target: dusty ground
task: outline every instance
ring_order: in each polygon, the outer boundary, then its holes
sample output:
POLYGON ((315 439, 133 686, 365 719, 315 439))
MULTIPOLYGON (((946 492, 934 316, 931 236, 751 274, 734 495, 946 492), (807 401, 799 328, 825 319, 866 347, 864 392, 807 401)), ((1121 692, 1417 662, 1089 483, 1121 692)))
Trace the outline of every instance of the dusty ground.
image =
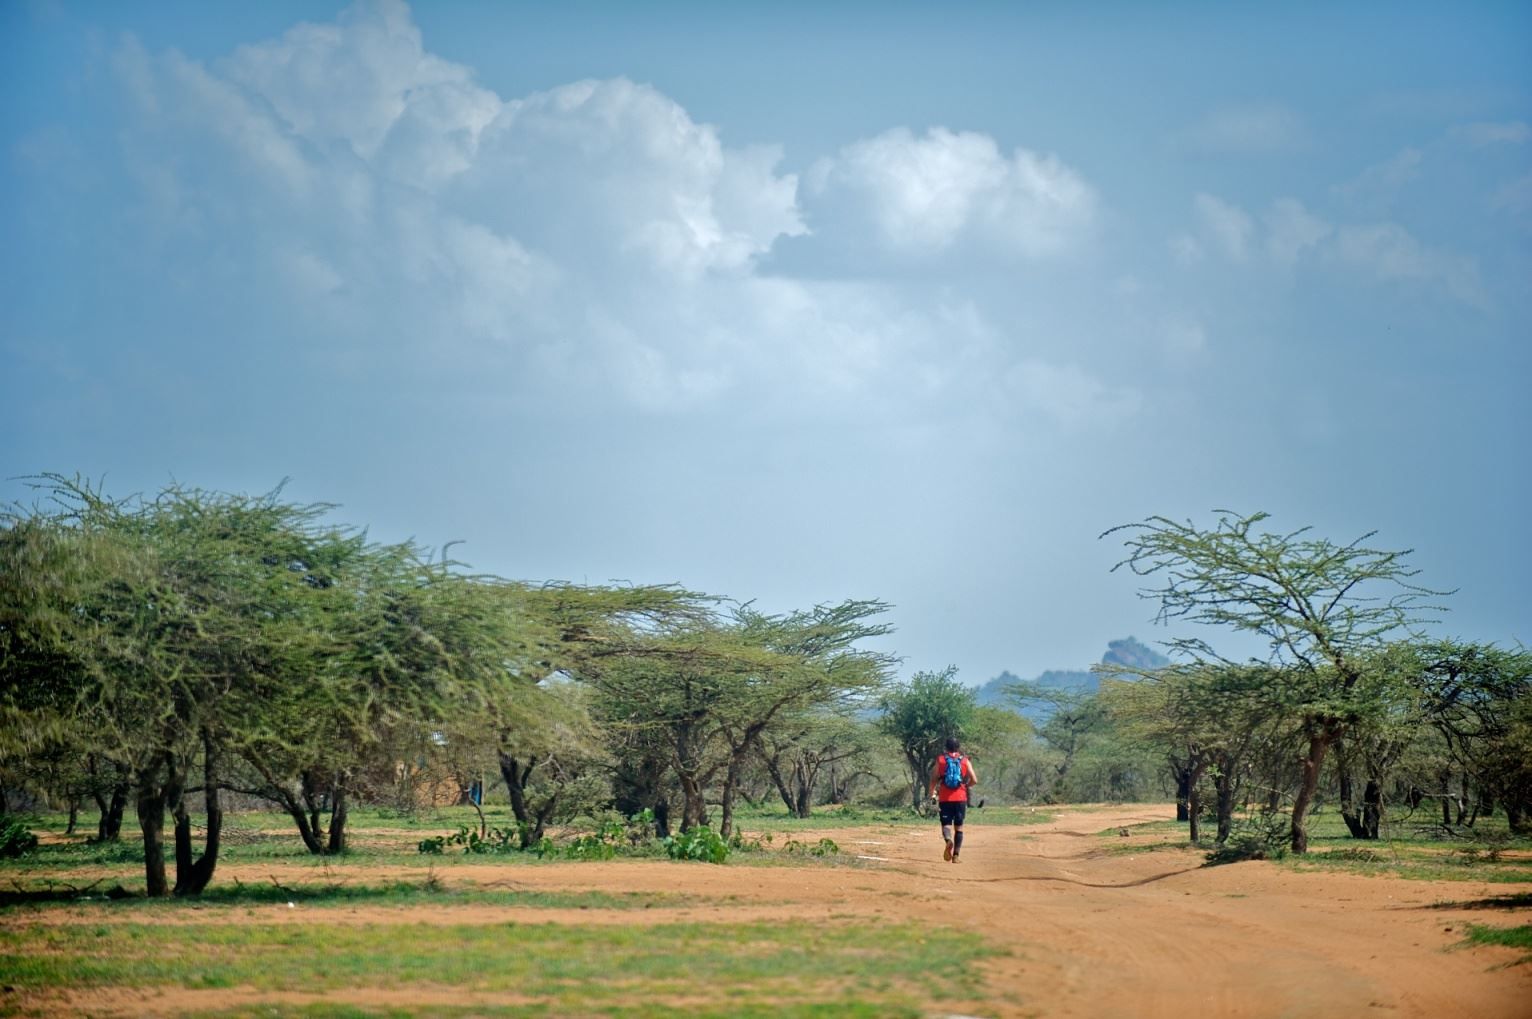
MULTIPOLYGON (((846 853, 868 857, 857 866, 678 865, 659 861, 554 864, 532 867, 463 864, 436 871, 449 886, 473 884, 531 890, 653 892, 672 897, 650 909, 528 909, 465 905, 445 907, 367 906, 322 909, 230 908, 223 915, 238 923, 372 922, 387 919, 436 924, 520 921, 593 924, 689 920, 707 922, 861 917, 961 925, 1007 951, 972 976, 984 990, 972 1001, 933 1006, 933 1016, 972 1007, 985 1015, 1178 1017, 1194 1012, 1207 1017, 1398 1016, 1532 1017, 1532 964, 1514 965, 1520 954, 1507 948, 1459 948, 1467 921, 1506 926, 1525 921, 1525 914, 1466 905, 1475 900, 1532 890, 1525 884, 1436 883, 1328 872, 1297 872, 1260 862, 1206 869, 1191 851, 1119 852, 1149 837, 1135 836, 1104 845, 1094 832, 1167 817, 1164 807, 1127 806, 1067 812, 1046 825, 972 827, 961 865, 943 863, 937 831, 892 827, 826 832, 846 853), (677 894, 695 896, 696 905, 675 905, 677 894)), ((314 998, 212 990, 72 998, 72 1007, 153 1014, 254 1004, 301 1004, 314 998)), ((432 1007, 434 990, 421 987, 404 995, 338 991, 323 1000, 377 1008, 432 1007)), ((263 882, 283 875, 284 864, 221 868, 219 878, 263 882)), ((421 870, 347 867, 344 880, 376 881, 386 876, 420 878, 421 870)), ((443 987, 440 1000, 462 1005, 463 994, 443 987)), ((206 924, 221 913, 201 908, 190 919, 206 924)), ((516 1003, 487 995, 483 1005, 516 1003)), ((306 867, 294 880, 315 880, 306 867)))

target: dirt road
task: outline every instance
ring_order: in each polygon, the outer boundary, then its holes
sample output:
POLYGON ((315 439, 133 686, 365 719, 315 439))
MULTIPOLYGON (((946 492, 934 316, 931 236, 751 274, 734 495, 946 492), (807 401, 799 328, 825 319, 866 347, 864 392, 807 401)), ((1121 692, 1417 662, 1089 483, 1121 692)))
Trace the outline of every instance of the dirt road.
MULTIPOLYGON (((476 885, 552 891, 654 892, 653 909, 557 909, 461 904, 415 908, 405 905, 339 907, 325 910, 197 909, 196 923, 394 923, 465 924, 517 922, 588 924, 802 920, 905 920, 963 926, 1003 951, 972 974, 976 992, 971 999, 932 1003, 932 1016, 1223 1017, 1532 1017, 1532 965, 1511 948, 1461 947, 1467 921, 1506 927, 1525 922, 1525 913, 1471 903, 1532 891, 1532 885, 1418 881, 1330 872, 1299 872, 1260 861, 1205 869, 1199 853, 1178 849, 1146 851, 1161 836, 1097 837, 1098 831, 1167 818, 1166 807, 1133 805, 1064 812, 1046 825, 972 825, 961 865, 945 864, 936 828, 868 827, 826 832, 849 855, 864 857, 858 866, 690 865, 644 860, 513 866, 462 862, 436 872, 451 886, 476 885)), ((84 993, 68 1001, 90 1011, 153 1013, 276 1004, 311 1004, 314 1000, 223 990, 172 991, 162 988, 148 996, 84 993)), ((335 990, 322 995, 327 1004, 400 1009, 431 1007, 406 991, 335 990)), ((312 866, 274 862, 220 868, 220 880, 313 880, 312 866)), ((345 867, 346 880, 420 879, 422 869, 345 867)))
MULTIPOLYGON (((874 858, 866 871, 726 867, 677 870, 634 863, 540 868, 528 876, 537 887, 639 889, 733 896, 755 905, 728 907, 728 916, 845 916, 849 914, 961 924, 1009 951, 976 974, 1015 1015, 1102 1017, 1282 1017, 1386 1015, 1400 1017, 1532 1017, 1532 964, 1512 965, 1520 953, 1502 948, 1458 948, 1468 921, 1506 926, 1525 918, 1503 910, 1441 907, 1532 890, 1526 885, 1415 881, 1353 874, 1291 871, 1262 861, 1204 869, 1201 854, 1186 850, 1132 853, 1135 837, 1104 846, 1096 831, 1166 818, 1164 807, 1127 806, 1065 813, 1045 826, 971 826, 962 864, 944 864, 937 832, 901 828, 827 832, 847 851, 874 858)), ((976 1010, 993 1015, 993 999, 976 1010)))

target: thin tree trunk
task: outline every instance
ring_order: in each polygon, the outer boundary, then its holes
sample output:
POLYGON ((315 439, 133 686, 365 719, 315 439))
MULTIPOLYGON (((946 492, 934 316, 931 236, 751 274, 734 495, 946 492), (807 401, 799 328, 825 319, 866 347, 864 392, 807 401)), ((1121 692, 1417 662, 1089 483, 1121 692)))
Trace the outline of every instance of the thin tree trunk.
POLYGON ((1217 824, 1216 841, 1221 845, 1226 842, 1231 832, 1235 795, 1235 784, 1232 769, 1226 759, 1219 761, 1215 782, 1217 824))
POLYGON ((506 784, 513 814, 518 823, 522 849, 528 848, 543 837, 544 821, 530 808, 526 795, 526 787, 537 764, 535 758, 524 766, 515 758, 500 749, 498 753, 498 761, 502 777, 506 784))
POLYGON ((1199 787, 1201 777, 1206 767, 1205 763, 1197 763, 1192 769, 1189 776, 1188 791, 1188 801, 1189 841, 1195 844, 1200 841, 1200 815, 1201 799, 1199 787))
POLYGON ((726 771, 722 790, 719 835, 726 840, 732 835, 734 802, 739 778, 743 763, 743 752, 733 752, 726 771))
POLYGON ((176 768, 173 754, 163 753, 156 756, 147 767, 140 770, 137 776, 136 811, 143 839, 146 885, 146 895, 152 899, 169 896, 170 888, 167 877, 164 841, 164 826, 168 800, 180 798, 178 784, 174 778, 176 768))
POLYGON ((1190 782, 1191 768, 1173 760, 1171 764, 1176 781, 1176 821, 1181 822, 1187 822, 1190 817, 1190 801, 1191 787, 1190 782))
POLYGON ((1308 851, 1308 835, 1305 824, 1307 813, 1316 792, 1323 762, 1334 735, 1327 723, 1310 734, 1308 751, 1302 762, 1301 783, 1292 809, 1290 833, 1292 853, 1300 854, 1308 851))
POLYGON ((779 795, 787 809, 791 813, 796 813, 793 793, 781 772, 781 752, 771 755, 762 753, 763 759, 770 777, 779 795))
POLYGON ((336 855, 344 852, 346 848, 346 824, 348 816, 348 801, 347 792, 343 781, 337 780, 331 794, 331 810, 329 834, 326 850, 328 855, 336 855))
POLYGON ((1375 840, 1379 839, 1379 831, 1381 816, 1382 801, 1380 784, 1375 780, 1369 780, 1364 792, 1363 819, 1363 826, 1368 839, 1375 840))
POLYGON ((185 808, 184 795, 178 796, 175 811, 175 825, 177 875, 174 893, 177 897, 200 895, 211 881, 217 864, 221 847, 221 831, 223 816, 221 805, 216 750, 209 734, 204 733, 204 793, 206 813, 206 835, 202 854, 194 859, 189 812, 185 808))
POLYGON ((1354 800, 1354 790, 1349 755, 1344 741, 1337 738, 1334 742, 1335 761, 1339 786, 1340 812, 1352 839, 1364 839, 1368 838, 1361 815, 1354 800))

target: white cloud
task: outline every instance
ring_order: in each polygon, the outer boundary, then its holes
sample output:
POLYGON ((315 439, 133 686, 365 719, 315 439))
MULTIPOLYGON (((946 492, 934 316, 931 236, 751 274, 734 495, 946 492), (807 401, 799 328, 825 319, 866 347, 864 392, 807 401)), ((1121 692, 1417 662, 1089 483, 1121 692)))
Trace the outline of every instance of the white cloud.
POLYGON ((1210 152, 1241 154, 1265 154, 1290 150, 1301 146, 1306 141, 1306 132, 1302 120, 1296 112, 1280 104, 1268 103, 1227 107, 1210 113, 1181 135, 1183 142, 1193 149, 1210 152))
POLYGON ((1419 177, 1424 160, 1424 153, 1418 148, 1408 147, 1385 160, 1367 167, 1357 177, 1335 187, 1334 191, 1353 205, 1376 212, 1386 209, 1392 204, 1396 196, 1410 183, 1419 177))
POLYGON ((1293 197, 1276 200, 1258 224, 1240 208, 1208 194, 1197 194, 1192 202, 1196 232, 1171 235, 1170 250, 1183 264, 1194 264, 1209 250, 1218 251, 1234 262, 1246 262, 1249 254, 1263 248, 1266 258, 1251 262, 1256 269, 1270 265, 1290 267, 1306 259, 1321 259, 1365 273, 1380 281, 1424 283, 1461 302, 1482 309, 1488 300, 1473 259, 1434 248, 1418 240, 1402 225, 1389 221, 1335 226, 1310 211, 1293 197))
POLYGON ((1240 208, 1208 194, 1197 194, 1193 200, 1194 215, 1203 236, 1213 242, 1229 257, 1238 261, 1244 260, 1254 227, 1251 217, 1240 208))
POLYGON ((1312 214, 1295 198, 1281 198, 1274 203, 1263 219, 1267 234, 1266 246, 1271 258, 1280 264, 1291 265, 1306 251, 1318 245, 1333 233, 1333 229, 1327 222, 1312 214))
MULTIPOLYGON (((577 82, 507 100, 476 84, 471 70, 429 54, 402 3, 379 0, 356 4, 331 24, 306 24, 208 65, 126 43, 115 64, 137 112, 124 132, 127 154, 144 189, 135 219, 185 288, 215 302, 229 298, 273 316, 260 330, 311 336, 316 364, 381 363, 544 409, 630 407, 652 413, 783 408, 781 413, 899 413, 958 397, 965 405, 1026 402, 1033 413, 1071 423, 1082 420, 1081 401, 1096 405, 1087 416, 1115 422, 1138 407, 1137 395, 1105 386, 1079 366, 1058 367, 998 339, 981 315, 873 284, 761 277, 756 264, 780 239, 805 234, 796 176, 779 172, 775 146, 732 147, 659 90, 622 79, 577 82)), ((1018 149, 1004 156, 990 137, 936 130, 921 138, 895 131, 848 147, 821 167, 818 210, 835 219, 838 202, 856 202, 894 248, 950 248, 964 243, 1037 258, 1076 246, 1090 229, 1097 199, 1088 184, 1059 160, 1018 149)))
POLYGON ((1007 157, 991 136, 936 127, 918 137, 903 127, 845 146, 837 156, 817 163, 810 176, 810 187, 822 209, 850 205, 860 214, 847 224, 831 218, 825 230, 856 230, 868 222, 886 247, 901 255, 937 255, 966 242, 1030 257, 1049 257, 1078 246, 1090 233, 1098 205, 1094 191, 1082 177, 1056 157, 1018 148, 1007 157))
POLYGON ((1359 226, 1343 226, 1337 229, 1333 250, 1333 256, 1341 262, 1365 270, 1382 281, 1427 283, 1442 287, 1455 298, 1476 307, 1483 307, 1487 300, 1476 268, 1471 259, 1437 250, 1423 244, 1397 223, 1386 222, 1359 226))

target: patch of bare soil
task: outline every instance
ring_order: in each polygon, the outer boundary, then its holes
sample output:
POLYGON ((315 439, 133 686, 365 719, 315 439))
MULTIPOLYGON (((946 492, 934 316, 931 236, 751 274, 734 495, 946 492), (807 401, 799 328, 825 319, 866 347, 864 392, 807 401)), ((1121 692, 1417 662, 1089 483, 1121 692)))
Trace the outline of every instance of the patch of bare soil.
MULTIPOLYGON (((1468 921, 1508 926, 1522 919, 1493 900, 1532 889, 1532 884, 1435 883, 1341 873, 1298 872, 1260 861, 1207 869, 1191 850, 1130 852, 1142 837, 1096 839, 1099 830, 1168 818, 1167 808, 1131 805, 1070 812, 1045 825, 971 827, 960 865, 944 863, 937 829, 859 828, 824 833, 858 862, 800 866, 680 865, 656 860, 509 867, 476 863, 436 868, 450 888, 469 883, 534 891, 648 892, 667 897, 650 909, 545 909, 484 905, 298 908, 227 906, 175 915, 189 922, 324 923, 633 923, 865 918, 960 926, 1005 952, 973 972, 977 993, 971 1002, 933 1003, 932 1013, 961 1012, 1005 1016, 1276 1017, 1352 1015, 1518 1017, 1532 1016, 1532 964, 1514 965, 1520 953, 1495 947, 1459 948, 1468 921)), ((308 1003, 245 989, 72 996, 63 1004, 90 1012, 154 1014, 254 1005, 308 1003)), ((393 1009, 447 1004, 430 988, 415 992, 334 991, 323 1001, 393 1009)), ((347 880, 422 879, 425 869, 346 867, 347 880)), ((279 868, 267 865, 219 874, 263 882, 279 868)), ((454 1006, 481 1001, 472 992, 446 989, 454 1006)), ((16 915, 0 923, 36 922, 39 916, 16 915)), ((515 1002, 485 996, 483 1006, 515 1002)))

